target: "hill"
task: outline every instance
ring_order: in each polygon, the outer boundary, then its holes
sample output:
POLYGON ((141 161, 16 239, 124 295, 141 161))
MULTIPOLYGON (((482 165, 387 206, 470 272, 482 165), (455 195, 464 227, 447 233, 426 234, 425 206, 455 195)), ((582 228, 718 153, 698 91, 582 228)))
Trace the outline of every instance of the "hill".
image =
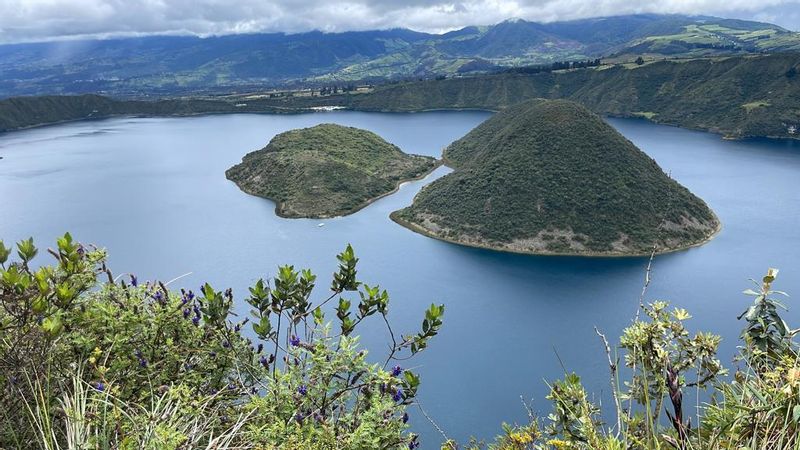
POLYGON ((702 244, 719 229, 718 219, 705 203, 664 173, 654 161, 589 110, 573 102, 563 101, 531 100, 507 109, 491 118, 445 149, 445 159, 456 171, 424 187, 411 206, 392 214, 394 220, 426 235, 456 243, 522 253, 621 256, 648 254, 656 244, 660 253, 702 244))
POLYGON ((472 26, 444 34, 430 34, 401 29, 335 33, 312 32, 295 34, 275 33, 201 37, 185 36, 159 36, 0 45, 0 98, 23 95, 103 93, 111 95, 136 97, 241 91, 281 85, 306 83, 340 85, 365 80, 401 79, 493 71, 504 68, 614 56, 615 60, 633 60, 639 55, 650 57, 701 57, 725 55, 800 51, 800 35, 772 24, 707 17, 642 14, 542 24, 521 20, 508 20, 492 26, 472 26))
POLYGON ((305 217, 321 218, 350 214, 362 208, 376 199, 394 191, 400 183, 423 176, 438 165, 434 158, 407 154, 370 131, 332 124, 323 124, 313 127, 285 132, 274 137, 266 147, 246 155, 241 163, 227 170, 225 175, 247 193, 271 199, 276 202, 276 213, 281 216, 294 218, 305 217))
POLYGON ((785 54, 658 61, 638 65, 630 64, 605 65, 594 68, 540 72, 519 70, 512 73, 401 83, 382 86, 370 94, 353 98, 350 104, 353 109, 392 111, 415 111, 437 109, 481 109, 500 110, 522 100, 534 98, 567 99, 579 102, 600 114, 628 117, 645 117, 655 122, 715 132, 733 138, 761 136, 784 138, 796 138, 800 129, 800 111, 797 107, 797 100, 800 96, 800 53, 785 54))

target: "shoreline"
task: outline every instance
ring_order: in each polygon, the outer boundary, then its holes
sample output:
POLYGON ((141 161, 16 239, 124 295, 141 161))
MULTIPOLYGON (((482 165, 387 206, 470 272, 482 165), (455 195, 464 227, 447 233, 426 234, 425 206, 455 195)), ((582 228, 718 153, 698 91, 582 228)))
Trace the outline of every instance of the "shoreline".
MULTIPOLYGON (((224 115, 249 114, 274 115, 311 114, 332 112, 316 110, 312 107, 300 108, 273 106, 273 110, 257 111, 253 110, 233 111, 228 110, 165 114, 124 113, 93 117, 86 117, 33 124, 9 129, 0 130, 0 136, 15 132, 79 122, 96 120, 98 121, 119 118, 173 118, 224 115)), ((747 135, 731 134, 717 128, 708 128, 694 127, 655 120, 633 114, 623 114, 597 113, 604 118, 633 119, 646 121, 653 124, 673 127, 691 131, 703 132, 719 136, 722 140, 735 141, 745 141, 751 139, 765 139, 771 141, 786 141, 791 142, 800 141, 800 133, 795 136, 747 135)), ((409 109, 395 109, 363 108, 345 106, 335 111, 350 111, 372 113, 403 114, 411 114, 431 112, 461 112, 478 111, 496 113, 503 109, 498 109, 475 107, 452 107, 409 109)))
MULTIPOLYGON (((415 223, 407 221, 397 216, 398 211, 394 211, 389 216, 392 221, 409 230, 423 236, 451 244, 497 252, 531 256, 558 257, 610 258, 634 258, 649 257, 651 252, 625 254, 603 253, 594 252, 590 253, 538 252, 511 250, 512 249, 494 247, 490 245, 485 245, 462 242, 436 235, 425 228, 415 223)), ((712 241, 722 231, 723 225, 716 214, 712 209, 712 213, 717 222, 717 226, 711 234, 701 241, 685 246, 655 252, 655 255, 662 255, 679 252, 702 246, 712 241)))
MULTIPOLYGON (((416 177, 406 179, 402 179, 398 181, 392 190, 373 198, 371 198, 345 214, 333 215, 321 215, 305 216, 287 215, 282 212, 283 206, 283 202, 268 197, 255 194, 244 189, 237 183, 226 176, 226 178, 233 183, 243 192, 249 195, 274 202, 275 204, 274 212, 276 216, 285 219, 331 219, 348 216, 358 212, 375 202, 383 198, 391 195, 397 192, 403 184, 424 179, 437 169, 443 165, 442 159, 435 159, 433 167, 416 177)), ((425 156, 423 155, 414 155, 417 156, 425 156)))

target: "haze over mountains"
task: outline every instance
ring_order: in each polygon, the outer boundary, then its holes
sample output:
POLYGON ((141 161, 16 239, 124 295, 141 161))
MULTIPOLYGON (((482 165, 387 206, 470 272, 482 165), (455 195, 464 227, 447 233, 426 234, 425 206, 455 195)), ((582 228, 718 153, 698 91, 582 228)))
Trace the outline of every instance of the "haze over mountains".
POLYGON ((133 38, 0 45, 0 97, 41 94, 70 94, 91 92, 133 96, 232 91, 255 87, 309 84, 336 85, 365 81, 459 75, 515 67, 602 58, 630 61, 640 55, 648 57, 695 57, 752 53, 800 51, 800 35, 773 24, 702 16, 662 15, 631 15, 544 24, 512 19, 489 27, 470 26, 444 34, 430 34, 401 29, 335 33, 312 32, 297 34, 244 34, 204 38, 185 36, 156 36, 133 38))

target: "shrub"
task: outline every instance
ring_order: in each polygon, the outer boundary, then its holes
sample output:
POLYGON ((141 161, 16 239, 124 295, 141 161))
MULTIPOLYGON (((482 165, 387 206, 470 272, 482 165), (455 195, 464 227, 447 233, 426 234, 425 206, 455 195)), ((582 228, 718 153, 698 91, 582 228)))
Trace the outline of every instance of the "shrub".
MULTIPOLYGON (((800 363, 797 344, 792 339, 800 330, 791 330, 777 312, 781 305, 772 296, 786 294, 772 289, 778 271, 771 268, 761 282, 755 282, 758 290, 747 289, 744 293, 755 298, 753 304, 739 317, 747 322, 742 334, 743 344, 739 358, 743 365, 730 380, 722 376, 725 372, 716 356, 719 337, 703 332, 691 336, 683 324, 691 316, 683 309, 669 310, 667 302, 657 302, 641 306, 640 314, 623 332, 619 345, 629 376, 621 383, 617 366, 604 335, 597 331, 606 347, 612 373, 613 394, 617 420, 615 426, 602 421, 598 407, 591 402, 577 375, 568 373, 564 379, 551 383, 549 396, 554 410, 543 420, 529 412, 530 422, 521 426, 503 425, 504 433, 489 445, 473 442, 466 448, 473 450, 487 447, 492 450, 597 449, 609 450, 636 449, 746 449, 750 450, 795 449, 800 445, 800 363), (683 390, 688 387, 710 389, 710 400, 696 413, 701 423, 695 424, 684 418, 682 404, 683 390), (667 421, 659 419, 662 409, 666 411, 667 421)), ((456 445, 450 441, 445 447, 452 450, 456 445)))
POLYGON ((311 301, 317 278, 310 272, 283 265, 271 283, 260 280, 249 289, 250 317, 239 318, 231 310, 234 300, 232 290, 218 291, 206 283, 198 291, 172 290, 162 282, 140 282, 133 274, 120 282, 105 265, 105 251, 77 244, 67 233, 50 252, 57 263, 34 268, 32 261, 38 252, 31 239, 17 243, 17 261, 9 262, 11 251, 0 242, 0 415, 0 448, 159 448, 339 448, 356 449, 417 447, 417 437, 408 433, 406 408, 415 402, 420 377, 396 364, 423 350, 442 325, 443 306, 430 305, 418 334, 396 336, 388 319, 389 296, 386 291, 357 281, 357 259, 350 245, 341 253, 328 298, 318 304, 311 301), (380 364, 360 348, 355 333, 359 324, 370 317, 379 317, 386 325, 394 345, 380 364), (338 298, 335 321, 326 321, 323 305, 338 298), (355 303, 346 297, 357 295, 355 303))

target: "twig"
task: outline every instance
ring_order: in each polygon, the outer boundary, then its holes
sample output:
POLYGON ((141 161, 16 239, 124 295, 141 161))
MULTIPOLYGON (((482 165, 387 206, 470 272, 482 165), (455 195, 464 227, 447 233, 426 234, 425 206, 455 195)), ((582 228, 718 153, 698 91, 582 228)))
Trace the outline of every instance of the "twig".
POLYGON ((622 410, 620 400, 618 394, 618 388, 616 383, 619 358, 615 363, 612 359, 610 346, 606 337, 596 326, 595 328, 596 334, 600 337, 604 345, 609 365, 611 375, 610 382, 614 401, 616 409, 617 423, 617 434, 618 436, 622 429, 621 424, 621 418, 622 410))
POLYGON ((451 440, 449 438, 443 430, 427 413, 424 409, 419 401, 417 401, 417 405, 423 415, 431 424, 437 431, 444 438, 445 442, 449 442, 451 440))
POLYGON ((184 274, 170 280, 167 282, 163 284, 166 286, 167 286, 176 281, 192 274, 192 272, 189 272, 184 274))

